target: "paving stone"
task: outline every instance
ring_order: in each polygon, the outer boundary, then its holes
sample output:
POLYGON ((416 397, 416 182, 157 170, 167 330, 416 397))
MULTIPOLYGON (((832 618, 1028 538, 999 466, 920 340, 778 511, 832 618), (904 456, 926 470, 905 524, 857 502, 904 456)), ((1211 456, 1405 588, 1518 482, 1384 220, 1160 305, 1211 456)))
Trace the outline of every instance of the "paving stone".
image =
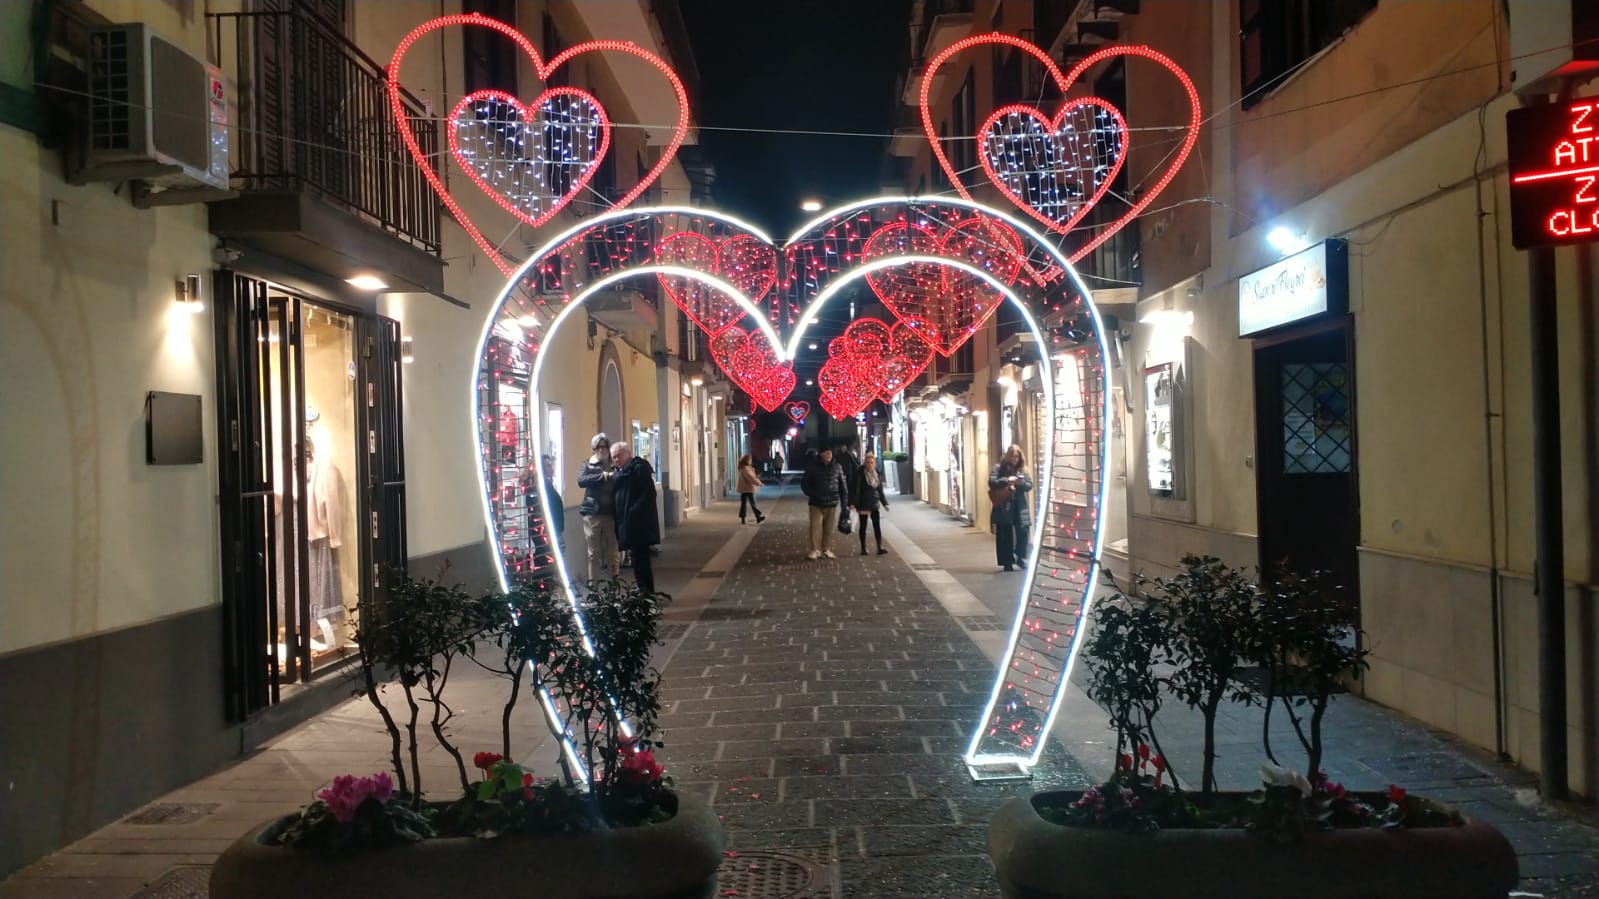
POLYGON ((841 773, 841 757, 834 755, 824 755, 820 756, 803 756, 783 757, 772 759, 774 776, 794 776, 837 775, 841 773))
POLYGON ((855 799, 912 798, 910 780, 904 775, 863 775, 859 776, 806 776, 786 777, 783 782, 783 796, 785 800, 802 799, 855 799))
POLYGON ((878 826, 957 823, 952 809, 946 801, 939 799, 906 799, 815 799, 815 825, 820 826, 878 826))
POLYGON ((826 742, 822 739, 786 739, 782 740, 750 741, 730 741, 722 744, 721 759, 758 758, 792 756, 811 756, 827 754, 826 742))
POLYGON ((848 737, 831 740, 831 752, 838 754, 877 754, 925 752, 924 738, 914 737, 848 737))
POLYGON ((806 721, 802 722, 785 722, 781 724, 779 736, 785 739, 803 737, 843 737, 847 735, 849 722, 845 721, 806 721))
POLYGON ((1001 895, 987 854, 964 856, 921 855, 879 857, 860 859, 840 859, 839 868, 842 887, 839 899, 961 899, 995 899, 1001 895))
MULTIPOLYGON (((718 806, 729 804, 748 802, 763 802, 774 803, 782 800, 781 785, 782 781, 777 778, 745 778, 741 777, 718 782, 710 792, 711 801, 718 806)), ((810 798, 808 797, 789 797, 793 798, 810 798)))
POLYGON ((824 721, 847 721, 899 720, 903 718, 901 707, 894 705, 869 705, 867 706, 825 706, 817 708, 817 719, 824 721))
POLYGON ((734 833, 747 830, 764 830, 811 827, 811 803, 807 801, 790 802, 752 802, 718 805, 715 811, 727 831, 734 833))
POLYGON ((843 771, 850 775, 885 774, 960 774, 965 776, 965 767, 957 756, 934 756, 919 752, 903 754, 855 754, 842 756, 843 771))
POLYGON ((919 856, 976 855, 986 852, 987 827, 968 825, 904 825, 892 827, 854 829, 862 851, 866 857, 898 856, 919 856))
POLYGON ((952 720, 917 719, 901 721, 853 721, 850 732, 851 737, 899 737, 952 736, 959 735, 964 728, 964 723, 952 720))

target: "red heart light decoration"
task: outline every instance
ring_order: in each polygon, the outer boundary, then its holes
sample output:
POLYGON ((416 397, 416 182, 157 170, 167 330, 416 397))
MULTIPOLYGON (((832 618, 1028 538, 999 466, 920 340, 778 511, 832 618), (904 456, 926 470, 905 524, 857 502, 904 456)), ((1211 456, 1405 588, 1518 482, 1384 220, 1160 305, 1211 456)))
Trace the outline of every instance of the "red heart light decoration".
POLYGON ((1034 106, 1011 105, 995 110, 979 130, 977 138, 983 169, 998 190, 1029 215, 1049 229, 1062 234, 1069 232, 1104 196, 1125 161, 1126 124, 1116 107, 1094 96, 1064 102, 1053 119, 1045 119, 1034 106))
POLYGON ((821 368, 816 379, 821 392, 820 401, 825 411, 835 419, 847 419, 864 410, 876 398, 876 390, 869 384, 864 383, 855 376, 846 363, 836 359, 829 359, 821 368))
MULTIPOLYGON (((921 321, 925 338, 941 355, 950 356, 980 328, 1001 304, 1004 297, 979 278, 957 269, 931 263, 909 263, 869 273, 866 278, 877 297, 903 321, 921 321)), ((924 226, 897 222, 882 226, 864 242, 862 260, 912 254, 952 258, 972 265, 1006 284, 1014 283, 1022 270, 1025 256, 1020 236, 1009 225, 990 216, 975 216, 956 225, 940 237, 924 226)))
POLYGON ((835 363, 864 389, 869 389, 874 397, 889 402, 928 366, 935 352, 932 341, 937 331, 928 323, 919 319, 896 322, 892 328, 876 318, 860 318, 851 323, 842 335, 829 343, 829 361, 835 363))
MULTIPOLYGON (((618 208, 629 205, 655 182, 670 164, 688 131, 689 105, 686 90, 677 74, 658 56, 630 42, 609 40, 591 41, 574 45, 547 61, 543 60, 528 38, 511 25, 476 13, 439 17, 417 26, 401 40, 388 66, 388 89, 392 114, 401 140, 426 179, 456 220, 474 242, 504 274, 509 275, 517 269, 467 216, 446 188, 428 156, 420 146, 406 113, 400 77, 400 66, 410 47, 420 38, 439 29, 455 26, 486 27, 499 32, 514 41, 531 61, 536 78, 546 81, 555 70, 576 56, 593 52, 618 52, 633 55, 653 65, 668 81, 678 102, 678 118, 672 134, 657 163, 632 189, 614 204, 618 208)), ((518 204, 495 191, 489 195, 512 214, 518 214, 518 204)))
MULTIPOLYGON (((725 279, 754 303, 758 303, 775 284, 777 277, 777 255, 774 249, 747 235, 734 235, 718 243, 695 232, 678 232, 663 239, 656 246, 655 259, 660 262, 689 268, 725 279)), ((747 310, 733 298, 703 282, 684 276, 659 274, 658 279, 663 289, 678 307, 703 330, 714 336, 744 317, 747 310)))
POLYGON ((806 401, 801 400, 799 401, 793 401, 787 404, 786 411, 789 418, 796 424, 802 424, 806 419, 810 411, 810 404, 806 401))
POLYGON ((756 405, 769 411, 777 411, 794 388, 796 381, 791 361, 778 362, 776 353, 762 332, 747 333, 736 324, 726 328, 711 338, 712 358, 732 381, 751 396, 756 405))
MULTIPOLYGON (((1120 218, 1100 229, 1098 233, 1070 256, 1069 261, 1076 262, 1103 243, 1143 212, 1171 181, 1186 160, 1196 143, 1201 122, 1201 107, 1197 91, 1191 80, 1170 58, 1149 47, 1138 45, 1122 45, 1106 47, 1082 59, 1067 73, 1063 74, 1050 56, 1030 42, 1006 34, 991 33, 967 37, 951 44, 931 60, 924 71, 920 95, 920 109, 924 132, 930 143, 935 158, 953 186, 964 199, 973 199, 942 147, 942 138, 938 135, 930 106, 931 92, 936 71, 954 55, 975 46, 998 44, 1016 47, 1039 60, 1065 97, 1083 73, 1104 60, 1118 56, 1139 56, 1161 65, 1174 75, 1185 90, 1190 106, 1190 121, 1182 143, 1161 175, 1120 218)), ((1039 120, 1055 122, 1034 109, 1032 114, 1039 120)), ((1025 209, 1032 209, 1026 204, 1019 204, 1025 209)), ((1052 226, 1052 230, 1065 230, 1052 226)))
POLYGON ((449 144, 457 163, 486 194, 509 201, 502 204, 526 224, 536 228, 551 219, 588 185, 610 143, 610 126, 602 107, 592 95, 573 87, 555 87, 544 92, 528 108, 512 95, 496 90, 480 90, 461 98, 450 115, 449 144), (556 193, 562 179, 568 181, 564 193, 556 193))

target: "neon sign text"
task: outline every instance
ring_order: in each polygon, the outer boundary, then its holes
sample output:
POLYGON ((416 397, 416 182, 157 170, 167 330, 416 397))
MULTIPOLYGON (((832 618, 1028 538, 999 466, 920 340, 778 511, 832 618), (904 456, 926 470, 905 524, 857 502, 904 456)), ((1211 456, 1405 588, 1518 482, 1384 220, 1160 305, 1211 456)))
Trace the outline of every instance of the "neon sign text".
POLYGON ((1519 248, 1585 242, 1599 240, 1599 125, 1599 101, 1585 100, 1579 102, 1515 110, 1507 115, 1509 146, 1513 244, 1519 248))

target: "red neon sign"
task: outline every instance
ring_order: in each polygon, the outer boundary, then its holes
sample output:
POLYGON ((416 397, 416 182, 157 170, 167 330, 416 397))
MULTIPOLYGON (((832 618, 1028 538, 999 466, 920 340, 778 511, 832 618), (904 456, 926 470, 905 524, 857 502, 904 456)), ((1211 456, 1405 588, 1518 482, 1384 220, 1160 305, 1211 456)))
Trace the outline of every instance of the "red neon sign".
POLYGON ((1513 245, 1520 248, 1599 241, 1599 101, 1586 99, 1575 102, 1514 110, 1507 117, 1513 245))

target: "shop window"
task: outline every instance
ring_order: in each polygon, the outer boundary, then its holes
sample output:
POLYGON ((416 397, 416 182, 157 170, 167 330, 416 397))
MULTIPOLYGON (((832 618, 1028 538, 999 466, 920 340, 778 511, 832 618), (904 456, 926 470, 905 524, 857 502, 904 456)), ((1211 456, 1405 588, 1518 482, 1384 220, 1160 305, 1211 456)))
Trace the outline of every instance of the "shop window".
POLYGON ((1378 0, 1240 0, 1240 60, 1242 104, 1246 109, 1263 99, 1271 87, 1298 65, 1333 43, 1375 8, 1378 0))
MULTIPOLYGON (((517 68, 520 51, 514 42, 499 32, 485 27, 467 27, 462 32, 464 64, 464 85, 465 93, 491 89, 517 95, 517 68)), ((462 13, 478 13, 492 19, 514 25, 516 21, 515 0, 462 0, 462 13)))
POLYGON ((1281 369, 1281 390, 1283 441, 1283 474, 1333 474, 1350 472, 1352 459, 1347 370, 1343 363, 1284 363, 1281 369))

